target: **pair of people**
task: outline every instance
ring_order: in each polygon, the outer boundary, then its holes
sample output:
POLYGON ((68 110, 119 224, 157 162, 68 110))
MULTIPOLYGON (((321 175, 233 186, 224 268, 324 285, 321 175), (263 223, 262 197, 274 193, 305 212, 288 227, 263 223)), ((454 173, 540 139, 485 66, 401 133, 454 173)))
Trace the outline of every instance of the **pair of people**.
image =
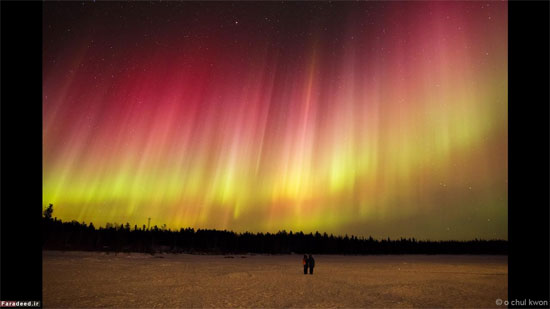
POLYGON ((309 274, 312 275, 313 273, 313 269, 315 265, 315 261, 311 254, 310 253, 309 257, 306 255, 304 255, 303 260, 302 259, 304 270, 304 274, 307 274, 307 270, 309 267, 309 274))

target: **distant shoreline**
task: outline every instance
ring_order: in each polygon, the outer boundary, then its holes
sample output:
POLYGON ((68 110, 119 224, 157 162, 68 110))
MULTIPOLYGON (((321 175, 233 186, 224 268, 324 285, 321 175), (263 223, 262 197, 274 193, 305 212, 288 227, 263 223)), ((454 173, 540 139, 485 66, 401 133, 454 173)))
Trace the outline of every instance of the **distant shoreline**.
POLYGON ((163 252, 172 253, 185 253, 199 255, 209 254, 218 255, 251 253, 256 254, 326 254, 349 255, 399 255, 410 254, 433 255, 508 255, 508 241, 502 240, 440 241, 425 241, 412 238, 388 239, 377 239, 352 236, 335 236, 326 234, 280 231, 274 234, 268 233, 236 233, 231 231, 205 230, 188 228, 177 231, 157 227, 149 228, 138 228, 136 224, 132 229, 129 224, 96 229, 92 223, 88 225, 74 221, 68 222, 44 217, 42 223, 42 249, 47 250, 74 251, 129 252, 154 254, 163 252))
MULTIPOLYGON (((42 253, 56 252, 57 253, 84 253, 82 254, 95 253, 105 255, 123 256, 126 255, 146 255, 144 256, 172 255, 209 256, 241 258, 239 257, 270 256, 276 257, 279 256, 302 256, 304 253, 223 253, 201 252, 196 252, 192 253, 186 252, 156 252, 152 253, 142 252, 135 252, 131 251, 123 252, 92 250, 88 251, 82 250, 45 249, 43 248, 42 253)), ((377 256, 448 256, 446 257, 455 256, 461 256, 459 257, 468 256, 476 257, 487 256, 498 256, 507 257, 509 254, 481 254, 459 253, 435 253, 431 254, 423 253, 391 253, 385 254, 381 253, 377 254, 361 254, 325 253, 317 253, 316 256, 358 257, 377 256)))

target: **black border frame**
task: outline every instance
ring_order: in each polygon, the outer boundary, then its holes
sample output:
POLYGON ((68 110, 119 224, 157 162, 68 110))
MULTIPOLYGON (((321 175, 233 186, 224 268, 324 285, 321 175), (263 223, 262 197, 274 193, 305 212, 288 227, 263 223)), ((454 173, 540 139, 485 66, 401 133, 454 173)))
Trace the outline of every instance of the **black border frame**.
MULTIPOLYGON (((508 213, 509 253, 509 291, 508 300, 550 300, 549 271, 549 183, 549 73, 549 1, 533 2, 510 1, 508 5, 509 19, 509 156, 509 204, 508 213)), ((524 304, 509 307, 534 307, 524 304)))
MULTIPOLYGON (((1 280, 0 300, 42 300, 42 251, 41 247, 42 171, 42 2, 13 2, 1 1, 0 5, 1 17, 1 74, 0 138, 3 151, 0 155, 1 186, 0 197, 0 239, 1 251, 0 267, 1 280)), ((550 187, 548 173, 550 169, 549 158, 549 44, 549 5, 547 1, 528 2, 510 1, 508 5, 509 19, 509 235, 509 300, 517 299, 550 300, 549 268, 549 209, 550 187)))
POLYGON ((1 1, 0 5, 1 15, 1 71, 0 139, 1 143, 0 168, 1 172, 0 207, 0 215, 1 219, 0 232, 1 257, 0 262, 0 300, 9 301, 42 301, 42 251, 41 247, 42 153, 42 2, 21 2, 1 1))

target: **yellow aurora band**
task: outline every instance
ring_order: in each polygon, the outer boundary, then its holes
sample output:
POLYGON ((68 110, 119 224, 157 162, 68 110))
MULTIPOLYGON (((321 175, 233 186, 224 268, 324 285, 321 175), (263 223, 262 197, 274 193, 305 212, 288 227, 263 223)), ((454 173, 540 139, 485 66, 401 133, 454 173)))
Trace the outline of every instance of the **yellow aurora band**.
MULTIPOLYGON (((153 14, 176 14, 172 22, 160 22, 145 37, 146 21, 126 7, 124 22, 106 19, 96 22, 64 21, 58 9, 66 3, 44 4, 43 155, 43 205, 53 203, 57 218, 104 224, 108 222, 144 224, 152 217, 152 225, 274 232, 279 230, 347 234, 378 237, 411 237, 437 239, 507 238, 507 3, 442 2, 400 3, 333 3, 334 13, 328 12, 324 4, 301 3, 241 5, 232 19, 226 17, 227 2, 201 7, 191 3, 180 3, 181 12, 174 8, 158 9, 153 14), (185 14, 206 16, 196 21, 185 14)), ((89 17, 95 10, 106 10, 110 4, 104 2, 90 9, 89 17)))

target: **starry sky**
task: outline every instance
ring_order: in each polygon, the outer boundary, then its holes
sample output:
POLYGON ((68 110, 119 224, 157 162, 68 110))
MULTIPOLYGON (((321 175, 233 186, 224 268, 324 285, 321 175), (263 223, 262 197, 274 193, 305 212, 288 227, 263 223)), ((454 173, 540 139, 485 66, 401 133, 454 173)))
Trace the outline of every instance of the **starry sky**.
POLYGON ((44 2, 43 29, 43 205, 54 203, 54 215, 61 219, 92 222, 97 226, 110 222, 138 224, 165 225, 171 228, 192 227, 258 232, 297 231, 380 237, 413 237, 432 240, 488 238, 507 239, 508 29, 507 2, 76 2, 44 2))

